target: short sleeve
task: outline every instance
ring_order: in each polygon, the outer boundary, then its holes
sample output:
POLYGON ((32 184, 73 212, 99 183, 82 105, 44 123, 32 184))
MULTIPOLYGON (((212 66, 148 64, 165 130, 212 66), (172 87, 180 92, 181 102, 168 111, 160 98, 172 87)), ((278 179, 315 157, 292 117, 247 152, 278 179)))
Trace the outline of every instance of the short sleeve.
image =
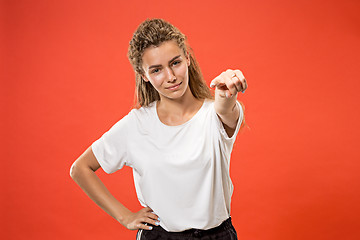
POLYGON ((92 150, 97 160, 104 171, 109 174, 114 172, 120 169, 125 165, 127 165, 127 143, 128 133, 131 122, 131 116, 132 115, 128 114, 119 121, 106 132, 97 140, 92 144, 92 150))
POLYGON ((214 112, 216 116, 216 120, 217 124, 220 134, 221 142, 223 142, 223 144, 229 154, 232 150, 232 147, 235 141, 244 117, 243 109, 241 105, 237 100, 236 103, 239 108, 239 116, 236 127, 234 133, 231 137, 228 136, 223 124, 220 119, 217 115, 214 108, 214 112))

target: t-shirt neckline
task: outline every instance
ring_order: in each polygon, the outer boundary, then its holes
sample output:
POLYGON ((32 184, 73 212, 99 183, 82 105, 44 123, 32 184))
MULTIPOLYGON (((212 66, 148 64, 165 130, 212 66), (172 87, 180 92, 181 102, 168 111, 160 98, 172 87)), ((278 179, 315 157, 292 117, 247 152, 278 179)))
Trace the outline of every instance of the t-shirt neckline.
POLYGON ((204 106, 208 100, 209 99, 204 99, 204 100, 200 108, 199 109, 190 119, 183 123, 179 125, 172 125, 174 126, 168 125, 166 124, 161 121, 158 115, 157 110, 157 105, 158 101, 155 101, 154 107, 153 108, 153 112, 156 117, 156 120, 163 126, 170 128, 177 128, 182 127, 186 125, 192 121, 193 121, 193 119, 197 118, 197 117, 204 108, 204 106))

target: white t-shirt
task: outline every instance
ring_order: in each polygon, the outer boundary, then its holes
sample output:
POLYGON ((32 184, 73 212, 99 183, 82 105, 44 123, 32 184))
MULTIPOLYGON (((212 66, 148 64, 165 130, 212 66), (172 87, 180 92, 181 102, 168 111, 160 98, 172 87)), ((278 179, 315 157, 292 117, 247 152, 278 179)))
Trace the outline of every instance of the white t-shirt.
POLYGON ((239 102, 240 115, 235 132, 231 138, 228 137, 220 120, 215 111, 213 100, 205 100, 201 108, 189 121, 177 126, 169 126, 164 124, 159 120, 156 109, 156 102, 151 103, 150 106, 132 110, 99 139, 92 144, 92 149, 99 163, 105 172, 112 173, 120 169, 125 165, 133 168, 133 175, 138 199, 142 206, 151 208, 161 219, 160 224, 166 231, 183 231, 190 228, 207 229, 215 227, 219 225, 230 216, 230 205, 233 188, 229 173, 230 156, 234 142, 243 118, 243 112, 239 102))

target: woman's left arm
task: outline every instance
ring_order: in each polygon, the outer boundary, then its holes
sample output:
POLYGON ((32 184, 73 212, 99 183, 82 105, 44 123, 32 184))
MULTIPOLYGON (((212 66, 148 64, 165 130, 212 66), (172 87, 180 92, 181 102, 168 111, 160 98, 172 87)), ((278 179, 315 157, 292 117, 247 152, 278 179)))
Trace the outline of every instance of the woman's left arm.
POLYGON ((244 76, 240 70, 234 70, 228 69, 211 81, 210 87, 215 87, 215 110, 222 122, 226 131, 228 136, 230 137, 234 134, 239 116, 240 110, 236 102, 238 92, 244 92, 247 88, 247 84, 244 76))

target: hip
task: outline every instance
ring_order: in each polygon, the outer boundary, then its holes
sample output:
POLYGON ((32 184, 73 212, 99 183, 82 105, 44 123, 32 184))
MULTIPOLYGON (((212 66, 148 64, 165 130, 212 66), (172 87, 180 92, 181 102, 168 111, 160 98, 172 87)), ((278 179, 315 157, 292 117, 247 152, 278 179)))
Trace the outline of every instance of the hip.
POLYGON ((222 224, 217 227, 205 230, 199 229, 190 229, 180 232, 169 232, 164 229, 160 226, 153 226, 153 230, 139 230, 136 237, 136 240, 183 240, 185 239, 190 240, 194 239, 195 240, 199 240, 203 239, 212 240, 218 239, 229 240, 237 240, 237 234, 235 229, 232 223, 231 218, 229 218, 222 223, 222 224))

